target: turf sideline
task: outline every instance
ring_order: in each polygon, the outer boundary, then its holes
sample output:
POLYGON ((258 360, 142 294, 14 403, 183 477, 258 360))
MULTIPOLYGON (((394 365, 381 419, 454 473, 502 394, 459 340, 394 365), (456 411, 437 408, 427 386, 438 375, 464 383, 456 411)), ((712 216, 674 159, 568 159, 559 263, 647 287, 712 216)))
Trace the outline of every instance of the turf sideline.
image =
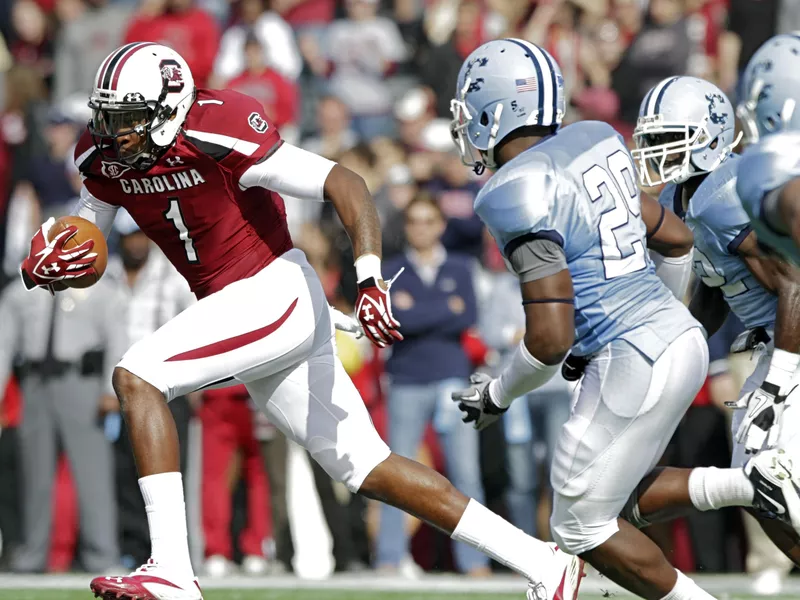
MULTIPOLYGON (((279 590, 318 589, 368 591, 391 591, 461 593, 475 592, 492 593, 522 593, 527 588, 520 578, 513 576, 497 576, 484 580, 474 580, 452 575, 427 575, 417 580, 368 574, 364 576, 336 576, 323 580, 304 580, 290 576, 260 577, 233 576, 220 579, 202 578, 203 589, 272 589, 279 590)), ((87 588, 91 576, 78 574, 58 575, 24 575, 2 574, 0 578, 0 589, 18 589, 41 590, 50 589, 79 590, 87 588)), ((752 578, 746 575, 698 575, 692 577, 709 593, 719 596, 748 593, 752 578)), ((632 596, 606 579, 591 573, 583 582, 580 592, 590 595, 599 595, 610 592, 617 596, 632 596)), ((800 577, 792 577, 786 582, 781 596, 800 597, 800 577)))

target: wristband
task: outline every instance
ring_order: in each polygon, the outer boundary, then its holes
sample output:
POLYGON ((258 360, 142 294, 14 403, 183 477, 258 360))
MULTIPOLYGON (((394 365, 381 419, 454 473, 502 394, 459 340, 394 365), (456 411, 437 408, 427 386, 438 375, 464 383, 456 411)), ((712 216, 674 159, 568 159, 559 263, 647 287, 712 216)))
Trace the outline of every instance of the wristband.
POLYGON ((560 368, 561 364, 551 365, 546 365, 531 355, 522 340, 512 356, 511 360, 500 375, 490 383, 489 390, 491 400, 500 408, 506 408, 517 398, 547 383, 560 368))
POLYGON ((371 277, 374 278, 376 285, 379 280, 382 279, 381 268, 381 258, 374 254, 364 254, 357 258, 354 263, 358 284, 371 277))
POLYGON ((800 355, 775 348, 773 352, 770 363, 770 367, 767 375, 765 381, 773 384, 781 391, 785 389, 790 383, 795 372, 800 364, 800 355))

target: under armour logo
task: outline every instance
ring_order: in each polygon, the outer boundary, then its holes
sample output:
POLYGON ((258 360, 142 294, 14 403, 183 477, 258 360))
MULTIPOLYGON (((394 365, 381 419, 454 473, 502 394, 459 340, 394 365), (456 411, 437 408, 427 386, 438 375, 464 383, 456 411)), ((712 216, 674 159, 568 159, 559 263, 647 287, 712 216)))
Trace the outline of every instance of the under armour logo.
POLYGON ((42 267, 42 272, 46 275, 48 275, 54 272, 56 273, 60 271, 60 267, 54 261, 49 267, 44 265, 42 267))
POLYGON ((364 306, 363 311, 363 316, 364 320, 369 321, 373 320, 375 317, 370 311, 371 306, 367 304, 367 305, 364 306))
POLYGON ((170 157, 166 159, 166 161, 170 167, 173 167, 178 165, 183 164, 182 158, 180 156, 176 156, 174 157, 170 157))

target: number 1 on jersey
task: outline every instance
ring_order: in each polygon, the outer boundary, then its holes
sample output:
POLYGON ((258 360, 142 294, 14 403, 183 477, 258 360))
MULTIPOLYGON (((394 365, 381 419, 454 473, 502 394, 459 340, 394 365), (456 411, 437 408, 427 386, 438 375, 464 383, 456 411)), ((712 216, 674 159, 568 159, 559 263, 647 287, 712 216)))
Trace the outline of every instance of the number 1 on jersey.
POLYGON ((171 221, 179 233, 179 237, 184 243, 184 247, 187 259, 189 263, 198 263, 199 261, 193 241, 185 224, 182 212, 180 208, 179 198, 168 198, 170 204, 168 209, 164 214, 167 220, 171 221))

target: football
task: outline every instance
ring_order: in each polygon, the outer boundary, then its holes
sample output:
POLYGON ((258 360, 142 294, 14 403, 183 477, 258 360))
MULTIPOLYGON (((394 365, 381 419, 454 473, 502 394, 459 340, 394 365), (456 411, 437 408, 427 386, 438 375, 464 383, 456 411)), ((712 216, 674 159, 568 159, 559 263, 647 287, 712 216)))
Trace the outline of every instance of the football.
POLYGON ((97 254, 93 266, 93 272, 78 278, 63 280, 54 286, 56 290, 68 287, 73 288, 86 288, 95 284, 103 274, 107 266, 108 250, 105 237, 98 227, 86 219, 76 216, 64 216, 55 221, 49 232, 50 239, 69 226, 77 226, 77 233, 64 245, 67 250, 78 246, 89 238, 95 242, 92 252, 97 254))

